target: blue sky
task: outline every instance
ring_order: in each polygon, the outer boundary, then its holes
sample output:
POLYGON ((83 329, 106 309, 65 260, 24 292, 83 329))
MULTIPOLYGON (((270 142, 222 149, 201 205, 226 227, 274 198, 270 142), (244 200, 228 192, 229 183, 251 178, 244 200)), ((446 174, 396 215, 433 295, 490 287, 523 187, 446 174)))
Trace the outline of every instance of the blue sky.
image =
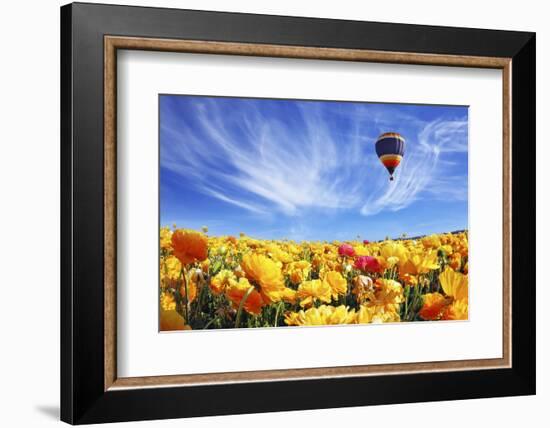
POLYGON ((160 95, 160 224, 195 229, 208 225, 210 235, 237 235, 241 232, 262 239, 323 240, 381 239, 406 234, 412 236, 467 228, 468 220, 468 108, 463 106, 437 106, 393 104, 160 95), (382 132, 399 132, 406 140, 404 159, 394 174, 396 180, 389 182, 387 172, 376 156, 374 144, 382 132))

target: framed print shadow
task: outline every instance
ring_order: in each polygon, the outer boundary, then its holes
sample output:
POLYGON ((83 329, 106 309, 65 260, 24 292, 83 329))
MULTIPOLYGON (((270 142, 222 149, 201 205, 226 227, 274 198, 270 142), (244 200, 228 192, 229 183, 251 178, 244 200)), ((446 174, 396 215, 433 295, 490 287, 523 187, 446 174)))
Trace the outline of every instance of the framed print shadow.
POLYGON ((534 33, 75 3, 61 9, 61 420, 78 424, 535 394, 535 39, 534 33))

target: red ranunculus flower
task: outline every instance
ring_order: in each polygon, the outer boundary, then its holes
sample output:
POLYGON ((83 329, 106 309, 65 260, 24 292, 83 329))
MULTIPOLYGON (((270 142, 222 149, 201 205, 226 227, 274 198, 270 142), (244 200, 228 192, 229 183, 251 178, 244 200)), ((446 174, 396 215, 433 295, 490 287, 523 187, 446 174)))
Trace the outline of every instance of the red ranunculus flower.
POLYGON ((353 257, 355 255, 355 251, 353 247, 349 244, 341 244, 338 249, 338 254, 341 256, 353 257))
POLYGON ((356 259, 354 264, 355 268, 362 271, 379 272, 381 267, 379 262, 377 258, 370 256, 361 256, 356 259))

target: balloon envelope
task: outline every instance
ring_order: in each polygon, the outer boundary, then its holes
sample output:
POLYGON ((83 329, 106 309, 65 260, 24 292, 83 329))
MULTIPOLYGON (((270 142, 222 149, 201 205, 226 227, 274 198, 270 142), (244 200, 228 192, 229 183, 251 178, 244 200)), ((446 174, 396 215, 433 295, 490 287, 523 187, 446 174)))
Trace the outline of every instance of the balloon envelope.
POLYGON ((390 175, 390 180, 393 180, 393 173, 402 160, 404 153, 405 140, 399 133, 389 132, 380 135, 375 143, 376 152, 381 162, 386 168, 390 175))

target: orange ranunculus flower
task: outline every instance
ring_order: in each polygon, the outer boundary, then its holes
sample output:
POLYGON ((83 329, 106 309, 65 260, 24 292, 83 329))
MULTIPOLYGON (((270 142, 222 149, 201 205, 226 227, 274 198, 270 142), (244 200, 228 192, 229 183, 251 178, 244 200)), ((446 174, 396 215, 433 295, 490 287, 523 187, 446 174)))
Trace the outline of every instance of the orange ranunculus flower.
POLYGON ((425 320, 436 320, 440 319, 443 311, 448 304, 448 300, 444 296, 439 293, 428 293, 423 296, 423 305, 419 312, 420 317, 421 317, 425 320))
POLYGON ((402 280, 404 284, 413 286, 417 286, 418 284, 418 276, 409 274, 410 273, 404 273, 400 275, 400 279, 402 280))
POLYGON ((449 256, 449 265, 452 269, 457 270, 459 269, 461 265, 461 261, 462 257, 461 257, 460 253, 454 253, 449 256))
POLYGON ((252 290, 248 295, 246 299, 243 303, 243 307, 246 312, 257 315, 260 314, 264 303, 263 299, 260 293, 256 291, 246 278, 240 278, 239 281, 231 280, 229 285, 226 290, 226 296, 232 303, 233 309, 238 309, 248 291, 252 288, 252 290))
MULTIPOLYGON (((187 290, 189 293, 188 302, 190 303, 194 301, 197 295, 197 287, 196 282, 192 280, 188 280, 187 283, 187 290)), ((186 289, 185 282, 181 284, 180 291, 181 296, 185 298, 186 296, 186 289)))
POLYGON ((212 315, 202 321, 231 320, 239 307, 248 314, 261 315, 261 325, 275 325, 274 317, 284 312, 286 325, 318 325, 352 323, 398 322, 408 286, 416 286, 414 293, 420 293, 421 303, 407 306, 407 314, 418 320, 459 320, 468 318, 468 233, 440 234, 422 238, 389 240, 372 243, 361 242, 361 238, 346 243, 354 249, 354 259, 339 257, 340 242, 297 242, 290 240, 264 240, 242 235, 240 239, 224 236, 207 236, 203 232, 175 228, 161 228, 160 275, 160 304, 162 329, 187 329, 182 302, 202 300, 212 315), (351 285, 351 295, 345 300, 353 309, 344 305, 337 307, 330 305, 347 293, 351 285), (371 278, 353 269, 353 265, 373 272, 371 278), (432 292, 434 286, 441 286, 436 292, 432 292))
POLYGON ((173 310, 161 310, 160 315, 160 331, 168 331, 187 330, 191 330, 190 326, 185 324, 185 320, 177 311, 173 310))
POLYGON ((259 291, 262 297, 263 301, 267 304, 280 301, 282 299, 285 287, 280 265, 271 259, 264 255, 253 253, 248 253, 243 256, 241 266, 247 278, 259 287, 259 291))
POLYGON ((450 305, 446 307, 442 315, 443 320, 468 320, 468 301, 464 299, 460 300, 456 300, 450 305))
POLYGON ((201 233, 193 231, 187 231, 178 229, 174 232, 171 239, 172 240, 173 254, 179 259, 184 266, 198 261, 204 261, 208 255, 208 242, 206 236, 201 233))

